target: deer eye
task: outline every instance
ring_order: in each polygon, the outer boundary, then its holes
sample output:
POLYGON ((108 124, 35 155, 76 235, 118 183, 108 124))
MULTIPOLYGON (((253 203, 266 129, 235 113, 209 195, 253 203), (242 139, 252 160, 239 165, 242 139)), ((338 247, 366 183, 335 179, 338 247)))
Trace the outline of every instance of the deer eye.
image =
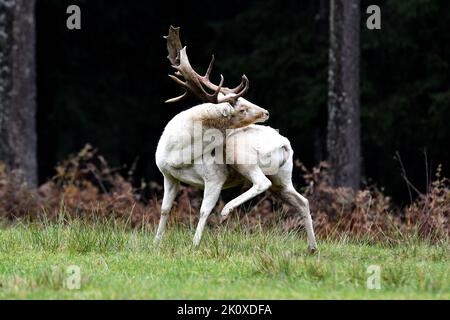
POLYGON ((239 111, 241 112, 239 113, 243 114, 247 112, 247 110, 243 109, 239 111))

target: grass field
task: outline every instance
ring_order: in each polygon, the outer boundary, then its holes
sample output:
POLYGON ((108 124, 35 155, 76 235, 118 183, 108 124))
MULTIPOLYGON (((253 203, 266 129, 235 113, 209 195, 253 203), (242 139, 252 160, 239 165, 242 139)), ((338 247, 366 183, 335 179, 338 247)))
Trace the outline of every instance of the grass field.
POLYGON ((225 226, 206 231, 201 247, 193 250, 191 243, 193 232, 189 227, 170 225, 162 245, 157 248, 152 245, 153 228, 131 229, 122 224, 72 221, 71 222, 4 225, 0 229, 0 299, 236 299, 421 299, 450 298, 450 278, 449 274, 450 258, 448 242, 431 245, 419 240, 413 236, 405 236, 398 244, 382 245, 343 237, 339 240, 319 240, 319 253, 311 256, 306 253, 306 240, 297 234, 271 230, 228 230, 225 226), (366 289, 369 265, 380 265, 381 289, 377 290, 366 289), (67 272, 70 265, 79 267, 80 289, 70 290, 71 284, 76 287, 75 276, 67 272))

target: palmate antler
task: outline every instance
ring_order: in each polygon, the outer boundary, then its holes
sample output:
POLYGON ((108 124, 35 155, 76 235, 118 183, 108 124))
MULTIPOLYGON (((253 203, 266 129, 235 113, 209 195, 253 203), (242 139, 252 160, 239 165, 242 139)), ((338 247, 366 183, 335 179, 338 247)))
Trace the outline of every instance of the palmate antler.
POLYGON ((202 101, 211 103, 234 102, 248 91, 249 87, 249 79, 243 74, 241 83, 236 87, 231 89, 223 87, 224 77, 220 75, 221 79, 219 85, 213 84, 209 79, 215 59, 213 55, 207 70, 204 76, 199 75, 191 66, 186 52, 186 47, 182 47, 179 35, 180 28, 170 26, 168 35, 163 38, 167 39, 168 58, 173 68, 176 69, 175 75, 168 76, 185 89, 184 93, 178 97, 167 100, 166 103, 175 102, 180 101, 190 93, 202 101), (205 89, 205 87, 215 92, 209 94, 205 89), (219 93, 223 93, 224 97, 219 97, 219 93))

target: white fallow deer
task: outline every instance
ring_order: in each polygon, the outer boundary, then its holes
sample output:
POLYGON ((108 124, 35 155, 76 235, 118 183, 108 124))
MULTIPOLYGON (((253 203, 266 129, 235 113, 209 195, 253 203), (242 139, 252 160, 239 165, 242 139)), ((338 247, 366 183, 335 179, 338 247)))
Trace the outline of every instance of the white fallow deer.
POLYGON ((309 250, 314 252, 317 248, 308 200, 297 192, 292 184, 293 152, 289 140, 282 136, 275 130, 267 126, 252 124, 266 121, 269 115, 266 110, 253 104, 242 97, 248 90, 249 82, 245 74, 240 85, 232 90, 223 86, 223 75, 218 86, 208 80, 214 60, 214 56, 204 76, 198 75, 190 65, 186 52, 186 47, 182 48, 179 38, 179 28, 170 27, 168 36, 166 36, 170 62, 176 70, 175 75, 168 75, 187 91, 181 96, 167 101, 172 102, 181 100, 189 93, 207 103, 195 106, 176 115, 166 126, 159 141, 156 152, 156 163, 164 178, 164 194, 161 209, 161 216, 154 243, 159 243, 163 236, 169 213, 178 191, 180 182, 204 189, 204 195, 200 210, 200 217, 193 241, 194 247, 199 244, 207 219, 219 198, 222 189, 241 185, 248 182, 252 184, 251 188, 226 204, 221 213, 223 220, 239 205, 270 189, 303 216, 306 230, 309 250), (224 153, 225 162, 220 159, 224 153), (213 90, 209 94, 206 89, 213 90))

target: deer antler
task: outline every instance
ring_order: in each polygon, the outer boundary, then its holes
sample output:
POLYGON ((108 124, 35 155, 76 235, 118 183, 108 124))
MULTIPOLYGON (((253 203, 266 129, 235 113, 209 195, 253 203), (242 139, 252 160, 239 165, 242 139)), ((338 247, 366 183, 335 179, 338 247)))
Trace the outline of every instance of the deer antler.
POLYGON ((219 85, 213 84, 209 79, 215 59, 214 54, 204 76, 200 76, 191 66, 186 52, 186 47, 182 47, 179 35, 180 28, 170 26, 168 35, 163 38, 167 39, 168 58, 173 68, 176 69, 175 75, 168 76, 185 89, 184 93, 178 97, 167 100, 166 103, 175 102, 182 100, 189 93, 193 94, 202 101, 211 103, 234 102, 248 91, 249 85, 249 79, 243 74, 241 83, 236 87, 232 89, 223 87, 224 77, 220 75, 221 79, 219 85), (214 91, 213 93, 208 93, 204 87, 214 91), (225 97, 218 98, 221 92, 225 97), (184 80, 180 79, 181 76, 184 80))

